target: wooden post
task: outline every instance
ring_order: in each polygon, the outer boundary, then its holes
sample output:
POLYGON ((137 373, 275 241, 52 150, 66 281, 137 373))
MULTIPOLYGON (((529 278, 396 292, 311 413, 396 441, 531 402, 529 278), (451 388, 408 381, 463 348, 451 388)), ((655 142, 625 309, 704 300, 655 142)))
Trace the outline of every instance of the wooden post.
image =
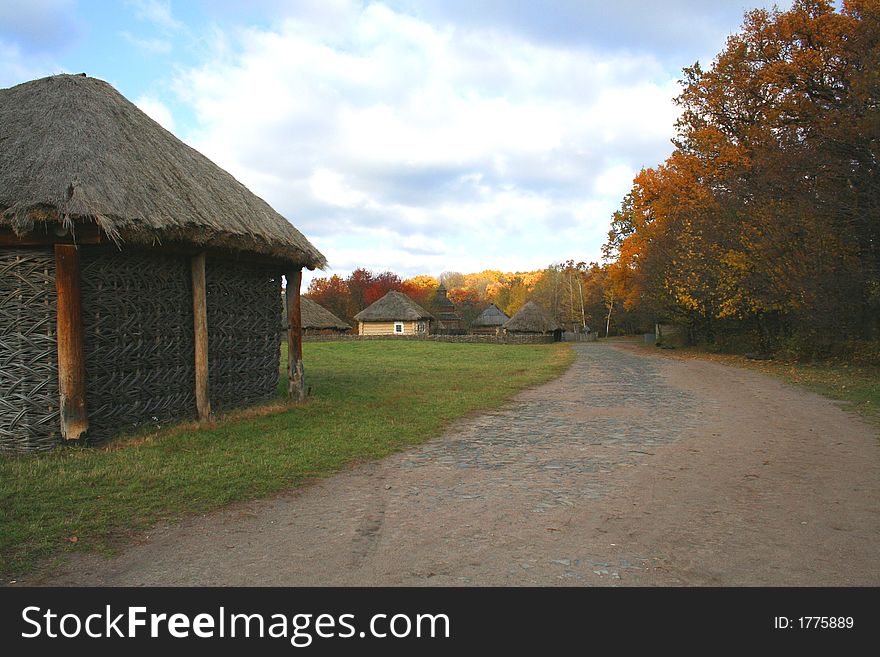
POLYGON ((198 420, 203 421, 209 419, 211 415, 208 375, 208 338, 206 300, 205 265, 205 254, 201 253, 191 257, 191 273, 194 322, 195 368, 195 391, 198 420))
POLYGON ((64 440, 77 440, 83 437, 89 426, 85 403, 85 370, 81 308, 79 254, 76 245, 56 244, 54 248, 56 270, 55 275, 57 295, 57 318, 56 333, 59 381, 61 434, 64 440))
POLYGON ((302 339, 300 291, 302 275, 302 269, 296 269, 285 274, 287 282, 286 291, 288 351, 288 397, 299 402, 304 401, 305 397, 304 372, 302 361, 302 339))

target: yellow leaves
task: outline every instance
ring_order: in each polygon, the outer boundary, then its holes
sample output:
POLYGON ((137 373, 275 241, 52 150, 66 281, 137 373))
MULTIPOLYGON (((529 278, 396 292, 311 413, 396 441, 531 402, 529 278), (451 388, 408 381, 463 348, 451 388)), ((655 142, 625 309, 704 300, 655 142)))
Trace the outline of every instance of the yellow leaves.
POLYGON ((426 275, 421 275, 405 280, 403 283, 420 288, 435 288, 439 285, 439 281, 432 276, 426 275))
POLYGON ((686 292, 680 290, 675 296, 675 300, 683 309, 694 311, 701 311, 702 306, 698 300, 686 292))
MULTIPOLYGON (((733 250, 727 250, 719 258, 723 270, 726 270, 729 275, 736 273, 744 273, 750 270, 752 265, 745 252, 733 250)), ((741 281, 737 280, 737 284, 741 281)))

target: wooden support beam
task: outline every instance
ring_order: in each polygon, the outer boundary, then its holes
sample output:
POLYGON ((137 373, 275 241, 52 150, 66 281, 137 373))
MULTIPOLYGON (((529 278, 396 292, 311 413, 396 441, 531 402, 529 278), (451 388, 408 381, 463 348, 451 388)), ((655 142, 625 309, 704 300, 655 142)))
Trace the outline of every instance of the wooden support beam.
POLYGON ((195 368, 195 391, 198 420, 203 421, 209 419, 211 415, 211 409, 209 393, 208 335, 206 302, 205 257, 204 252, 191 257, 191 273, 194 322, 195 368))
POLYGON ((288 335, 288 398, 301 402, 305 400, 304 371, 302 361, 302 339, 300 291, 302 275, 302 269, 288 270, 285 275, 287 283, 285 292, 286 298, 288 335))
POLYGON ((56 335, 60 401, 60 420, 62 439, 67 440, 77 440, 83 437, 89 426, 85 402, 85 370, 81 305, 79 253, 75 245, 57 244, 54 248, 56 269, 55 276, 57 295, 56 335))

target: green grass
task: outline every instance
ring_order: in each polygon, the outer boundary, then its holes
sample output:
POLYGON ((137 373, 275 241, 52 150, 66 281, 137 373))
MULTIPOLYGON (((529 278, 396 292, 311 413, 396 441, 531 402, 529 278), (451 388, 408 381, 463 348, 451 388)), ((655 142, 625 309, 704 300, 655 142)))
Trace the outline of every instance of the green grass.
MULTIPOLYGON (((305 343, 305 378, 313 393, 307 404, 292 408, 282 402, 232 414, 207 426, 179 425, 157 433, 120 439, 103 448, 63 448, 47 454, 0 458, 0 573, 6 580, 55 561, 71 550, 114 551, 135 531, 146 529, 161 520, 214 510, 231 502, 260 498, 332 473, 353 463, 381 457, 432 437, 453 420, 474 411, 498 406, 519 390, 555 378, 569 366, 575 357, 566 345, 520 346, 375 341, 335 343, 305 343)), ((279 382, 279 395, 284 391, 284 379, 279 382)))

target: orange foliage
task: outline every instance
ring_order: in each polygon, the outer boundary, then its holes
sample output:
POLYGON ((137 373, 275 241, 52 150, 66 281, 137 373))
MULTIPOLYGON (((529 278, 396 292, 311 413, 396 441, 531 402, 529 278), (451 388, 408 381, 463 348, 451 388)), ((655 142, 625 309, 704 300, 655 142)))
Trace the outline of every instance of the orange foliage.
POLYGON ((660 166, 641 171, 613 219, 604 255, 610 261, 606 291, 629 307, 646 307, 658 317, 679 319, 712 340, 719 322, 734 322, 756 332, 765 346, 775 337, 798 331, 816 334, 820 325, 831 340, 837 331, 869 337, 880 335, 880 248, 880 172, 880 103, 880 1, 847 0, 840 12, 827 0, 795 0, 790 11, 748 11, 741 33, 731 36, 709 71, 695 65, 684 70, 683 90, 677 101, 683 110, 677 125, 676 151, 660 166))

